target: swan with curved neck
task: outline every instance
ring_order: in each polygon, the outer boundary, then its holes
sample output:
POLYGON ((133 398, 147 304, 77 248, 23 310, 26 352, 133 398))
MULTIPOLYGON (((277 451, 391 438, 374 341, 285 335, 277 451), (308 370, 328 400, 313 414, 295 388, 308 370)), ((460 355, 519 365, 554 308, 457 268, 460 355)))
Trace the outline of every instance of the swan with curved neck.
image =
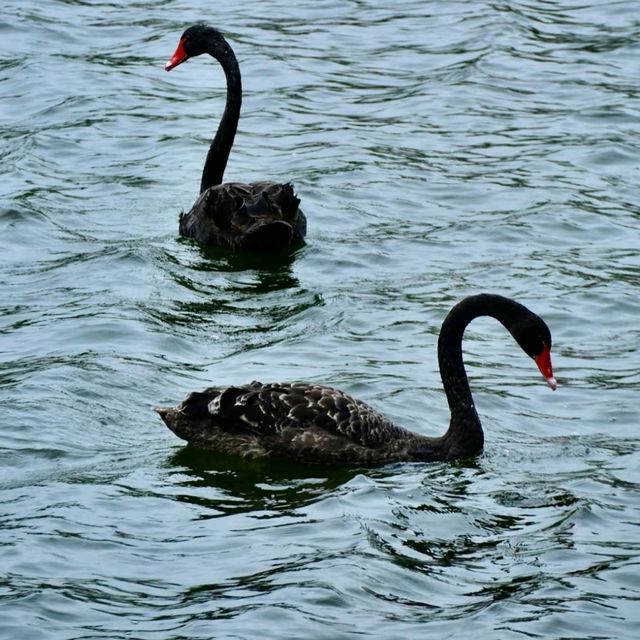
POLYGON ((187 29, 180 38, 177 48, 165 67, 167 72, 193 57, 207 53, 219 62, 226 76, 227 92, 225 109, 207 155, 201 179, 200 195, 189 212, 180 216, 180 235, 193 238, 201 244, 223 246, 244 250, 261 251, 279 250, 291 245, 302 244, 306 231, 306 219, 299 207, 299 201, 290 183, 284 184, 266 181, 248 184, 242 183, 221 183, 236 133, 242 101, 242 89, 239 65, 232 49, 220 32, 210 26, 198 24, 187 29))
POLYGON ((169 428, 179 437, 195 445, 248 458, 281 458, 313 463, 374 465, 395 461, 430 461, 459 459, 477 454, 483 449, 484 435, 473 401, 462 357, 462 338, 466 327, 477 316, 491 316, 503 324, 519 345, 535 362, 551 389, 556 389, 550 354, 552 343, 550 331, 543 320, 524 306, 508 298, 491 294, 480 294, 466 298, 454 306, 444 320, 438 340, 438 357, 440 372, 451 415, 449 429, 441 437, 427 437, 394 425, 383 415, 368 405, 328 386, 309 383, 252 383, 240 386, 214 387, 192 393, 176 408, 159 407, 155 409, 169 428))

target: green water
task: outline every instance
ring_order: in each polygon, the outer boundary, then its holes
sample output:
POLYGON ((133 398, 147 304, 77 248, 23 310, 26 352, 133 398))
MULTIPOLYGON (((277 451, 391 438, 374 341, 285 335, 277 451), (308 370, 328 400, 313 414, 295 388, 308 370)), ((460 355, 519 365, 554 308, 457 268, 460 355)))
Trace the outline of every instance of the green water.
POLYGON ((271 638, 635 638, 640 620, 640 462, 638 424, 640 281, 639 238, 640 28, 636 1, 420 2, 237 2, 16 0, 0 3, 0 445, 0 637, 32 640, 271 638), (489 319, 475 321, 463 344, 472 389, 486 433, 486 451, 475 459, 455 464, 398 464, 373 470, 308 468, 283 464, 251 464, 187 449, 161 423, 150 407, 179 402, 187 392, 212 384, 302 379, 333 384, 374 405, 402 425, 431 436, 445 431, 449 416, 435 361, 438 330, 449 308, 464 296, 484 290, 514 297, 545 318, 554 336, 553 358, 560 389, 553 394, 501 326, 489 319), (224 79, 214 62, 200 57, 168 74, 162 70, 184 28, 203 18, 223 30, 237 53, 243 74, 244 108, 226 178, 293 180, 309 220, 308 245, 290 255, 260 259, 201 249, 177 237, 177 213, 194 202, 209 139, 224 106, 224 79))

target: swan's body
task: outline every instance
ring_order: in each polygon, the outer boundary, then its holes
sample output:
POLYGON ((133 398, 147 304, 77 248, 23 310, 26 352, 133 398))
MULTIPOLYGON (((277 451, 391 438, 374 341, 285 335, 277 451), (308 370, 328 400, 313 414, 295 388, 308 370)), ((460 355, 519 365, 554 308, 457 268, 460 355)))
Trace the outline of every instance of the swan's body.
POLYGON ((473 318, 483 315, 494 316, 507 328, 525 352, 533 358, 552 390, 556 385, 550 359, 551 335, 544 321, 519 303, 497 295, 481 294, 469 297, 454 306, 443 323, 438 344, 440 371, 451 413, 449 430, 441 437, 426 437, 394 425, 385 416, 366 404, 330 387, 308 383, 259 383, 228 387, 215 387, 192 393, 177 407, 156 409, 169 428, 179 437, 193 444, 221 452, 251 458, 282 458, 314 463, 374 465, 394 461, 429 461, 457 459, 478 453, 483 448, 484 436, 473 402, 462 358, 461 343, 465 328, 473 318))
POLYGON ((306 232, 306 219, 299 207, 299 201, 291 185, 264 181, 251 184, 237 183, 221 183, 238 124, 242 98, 241 76, 237 60, 229 44, 217 30, 204 25, 195 25, 184 32, 174 53, 165 68, 170 70, 190 58, 207 52, 221 64, 227 80, 227 96, 225 110, 209 150, 203 171, 199 196, 189 213, 181 214, 179 227, 181 235, 193 238, 201 244, 223 246, 244 250, 271 251, 302 243, 306 232))

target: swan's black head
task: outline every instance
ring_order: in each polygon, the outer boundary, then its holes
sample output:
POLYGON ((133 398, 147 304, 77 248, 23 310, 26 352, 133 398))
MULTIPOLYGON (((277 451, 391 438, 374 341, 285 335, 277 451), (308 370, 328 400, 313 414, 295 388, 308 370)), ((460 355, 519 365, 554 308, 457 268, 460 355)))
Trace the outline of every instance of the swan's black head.
POLYGON ((554 377, 550 354, 552 343, 551 333, 543 319, 522 306, 522 312, 517 315, 509 327, 509 331, 520 346, 536 363, 540 371, 550 387, 554 390, 557 385, 554 377))
POLYGON ((446 357, 447 346, 460 344, 466 326, 475 318, 482 316, 491 316, 500 321, 509 331, 519 345, 536 363, 540 371, 550 387, 555 390, 557 385, 553 373, 550 354, 552 343, 551 335, 548 327, 542 319, 520 303, 500 295, 488 293, 482 293, 466 297, 452 308, 443 323, 438 343, 439 357, 446 357))
POLYGON ((182 35, 176 49, 171 58, 165 65, 165 70, 169 71, 190 58, 200 55, 204 53, 208 53, 218 59, 222 56, 228 55, 231 50, 227 42, 219 31, 205 24, 197 24, 188 28, 182 35))

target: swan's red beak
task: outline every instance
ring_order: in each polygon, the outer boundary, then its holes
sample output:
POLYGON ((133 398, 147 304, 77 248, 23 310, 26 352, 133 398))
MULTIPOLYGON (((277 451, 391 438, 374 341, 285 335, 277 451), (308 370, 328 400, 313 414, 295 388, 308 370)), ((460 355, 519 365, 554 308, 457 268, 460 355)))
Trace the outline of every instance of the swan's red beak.
POLYGON ((166 63, 165 68, 166 71, 169 71, 188 59, 188 57, 184 50, 183 41, 182 38, 179 42, 177 47, 170 60, 166 63))
POLYGON ((557 383, 553 375, 553 370, 551 361, 550 348, 545 344, 541 353, 534 357, 535 362, 550 388, 555 391, 557 387, 557 383))

